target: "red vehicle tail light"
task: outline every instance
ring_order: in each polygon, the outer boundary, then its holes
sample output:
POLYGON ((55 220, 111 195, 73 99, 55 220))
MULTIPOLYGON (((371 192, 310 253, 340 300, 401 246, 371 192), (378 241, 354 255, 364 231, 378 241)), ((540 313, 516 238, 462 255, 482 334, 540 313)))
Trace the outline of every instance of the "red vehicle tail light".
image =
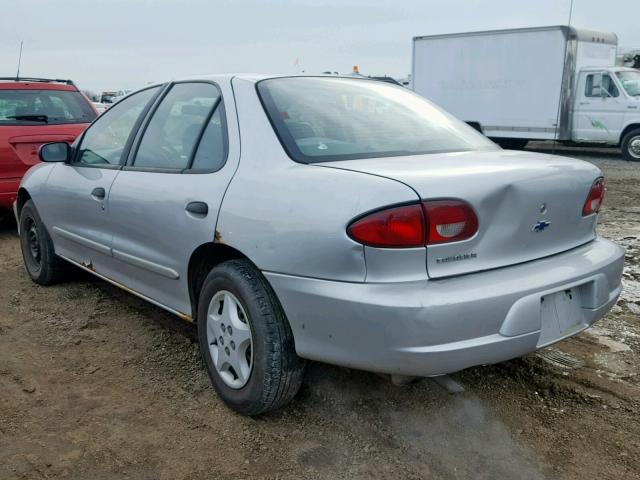
POLYGON ((422 208, 419 204, 408 205, 390 208, 369 214, 350 224, 347 230, 349 236, 358 242, 369 246, 387 248, 406 248, 424 246, 425 240, 425 226, 422 208))
POLYGON ((348 235, 357 242, 373 247, 388 248, 409 248, 463 240, 470 238, 478 231, 478 222, 477 217, 469 205, 464 202, 455 200, 439 200, 388 208, 372 213, 358 219, 351 223, 347 229, 348 235))
POLYGON ((453 200, 424 201, 423 206, 427 228, 427 245, 459 241, 470 238, 475 235, 478 230, 478 220, 476 215, 472 208, 465 202, 453 200))
POLYGON ((590 190, 589 194, 583 207, 582 214, 583 216, 587 216, 599 212, 603 202, 605 193, 605 182, 603 177, 599 177, 593 184, 590 190))

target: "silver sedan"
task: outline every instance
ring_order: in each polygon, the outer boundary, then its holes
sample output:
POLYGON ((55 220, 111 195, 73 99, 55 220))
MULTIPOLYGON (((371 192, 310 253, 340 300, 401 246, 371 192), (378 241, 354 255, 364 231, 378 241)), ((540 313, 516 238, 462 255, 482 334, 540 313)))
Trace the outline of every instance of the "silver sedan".
POLYGON ((206 76, 151 86, 127 96, 99 117, 73 145, 54 143, 43 146, 39 156, 45 162, 32 168, 23 180, 15 207, 26 269, 33 281, 45 285, 61 280, 70 264, 80 267, 187 320, 196 322, 202 354, 215 390, 233 410, 252 416, 282 406, 297 393, 307 359, 400 376, 437 376, 476 365, 504 361, 569 337, 589 327, 613 306, 619 294, 624 250, 596 235, 596 221, 605 190, 601 171, 589 163, 554 156, 502 150, 482 135, 405 88, 367 79, 328 77, 270 77, 265 76, 206 76))

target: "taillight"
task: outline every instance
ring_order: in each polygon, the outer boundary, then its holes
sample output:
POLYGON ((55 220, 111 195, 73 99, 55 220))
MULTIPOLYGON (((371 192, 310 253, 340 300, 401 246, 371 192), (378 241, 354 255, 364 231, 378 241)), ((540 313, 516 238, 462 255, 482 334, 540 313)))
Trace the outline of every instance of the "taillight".
POLYGON ((349 236, 356 241, 368 246, 384 248, 409 248, 464 240, 472 237, 478 231, 478 222, 477 217, 469 205, 464 202, 456 200, 437 200, 415 204, 393 207, 375 212, 365 216, 351 223, 347 229, 349 236))
POLYGON ((591 188, 588 196, 583 207, 582 214, 583 216, 587 216, 593 214, 598 213, 602 205, 604 199, 605 191, 605 182, 603 177, 599 177, 593 184, 591 188))
POLYGON ((440 200, 436 201, 428 201, 423 203, 423 207, 427 225, 427 244, 437 244, 464 240, 470 238, 475 235, 478 230, 478 220, 476 215, 469 205, 463 202, 455 200, 440 200))
POLYGON ((347 230, 349 236, 358 242, 368 246, 388 248, 404 248, 424 246, 425 240, 425 227, 422 209, 419 204, 412 204, 383 210, 367 215, 352 223, 347 230))

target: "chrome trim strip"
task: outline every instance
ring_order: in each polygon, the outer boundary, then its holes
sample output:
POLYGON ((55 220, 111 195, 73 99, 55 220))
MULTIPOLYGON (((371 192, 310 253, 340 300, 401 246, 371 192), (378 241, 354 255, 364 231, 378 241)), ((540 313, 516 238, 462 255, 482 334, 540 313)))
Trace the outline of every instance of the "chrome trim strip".
POLYGON ((58 255, 62 258, 72 264, 121 289, 134 295, 183 319, 189 322, 193 322, 192 316, 176 310, 163 304, 116 281, 109 278, 82 264, 64 256, 58 255))
POLYGON ((170 268, 150 261, 124 252, 112 248, 112 254, 114 258, 146 270, 160 275, 170 279, 179 279, 180 277, 178 272, 170 268))
POLYGON ((109 256, 112 256, 111 248, 105 245, 86 238, 58 227, 54 226, 52 230, 57 234, 62 237, 66 239, 109 256))

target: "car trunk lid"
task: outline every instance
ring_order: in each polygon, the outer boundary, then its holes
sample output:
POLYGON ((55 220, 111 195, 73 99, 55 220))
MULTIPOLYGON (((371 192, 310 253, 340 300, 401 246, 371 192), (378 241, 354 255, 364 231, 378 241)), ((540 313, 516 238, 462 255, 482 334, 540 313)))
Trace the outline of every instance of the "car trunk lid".
POLYGON ((601 173, 596 167, 586 162, 542 154, 498 150, 478 152, 467 152, 329 162, 320 165, 349 170, 390 178, 401 182, 412 188, 421 200, 440 199, 456 199, 466 201, 475 211, 479 221, 479 232, 469 240, 427 246, 427 269, 430 277, 437 278, 491 269, 524 262, 563 252, 592 240, 595 236, 595 215, 582 217, 582 209, 592 184, 601 173))

